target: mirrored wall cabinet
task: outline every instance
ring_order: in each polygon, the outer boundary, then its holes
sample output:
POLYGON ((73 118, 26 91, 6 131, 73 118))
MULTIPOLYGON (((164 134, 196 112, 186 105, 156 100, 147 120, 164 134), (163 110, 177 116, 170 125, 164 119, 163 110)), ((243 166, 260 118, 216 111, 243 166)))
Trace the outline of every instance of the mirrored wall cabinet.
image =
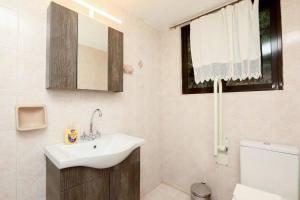
POLYGON ((48 89, 68 89, 91 90, 119 92, 123 92, 123 33, 105 25, 87 16, 78 13, 53 2, 48 7, 47 26, 47 63, 46 84, 48 89))

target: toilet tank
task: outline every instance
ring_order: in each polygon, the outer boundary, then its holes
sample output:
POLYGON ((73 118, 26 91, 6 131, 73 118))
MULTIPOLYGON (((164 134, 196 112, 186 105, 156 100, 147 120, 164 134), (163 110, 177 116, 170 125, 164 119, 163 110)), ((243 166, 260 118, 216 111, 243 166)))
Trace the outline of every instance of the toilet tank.
POLYGON ((241 184, 251 187, 259 189, 272 193, 280 195, 287 200, 298 200, 299 182, 299 162, 298 155, 299 153, 298 148, 291 146, 280 145, 260 142, 245 140, 240 142, 240 152, 241 184))

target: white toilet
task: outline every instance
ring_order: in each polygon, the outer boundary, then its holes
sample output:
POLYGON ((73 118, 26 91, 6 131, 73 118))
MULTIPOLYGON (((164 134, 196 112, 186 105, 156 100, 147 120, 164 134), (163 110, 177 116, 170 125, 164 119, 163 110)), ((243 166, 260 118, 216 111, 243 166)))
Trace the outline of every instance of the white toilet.
POLYGON ((299 188, 299 153, 298 148, 290 146, 271 144, 253 141, 247 141, 245 140, 240 142, 240 158, 241 180, 241 184, 236 185, 233 195, 233 200, 299 200, 298 194, 299 188))

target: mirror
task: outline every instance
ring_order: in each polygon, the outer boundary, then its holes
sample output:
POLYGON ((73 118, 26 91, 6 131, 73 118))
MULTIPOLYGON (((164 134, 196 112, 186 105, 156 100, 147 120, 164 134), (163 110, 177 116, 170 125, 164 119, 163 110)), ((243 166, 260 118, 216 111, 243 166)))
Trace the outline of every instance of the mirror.
POLYGON ((99 90, 108 91, 108 27, 105 25, 87 16, 81 15, 83 14, 78 14, 78 44, 77 67, 77 89, 99 90))

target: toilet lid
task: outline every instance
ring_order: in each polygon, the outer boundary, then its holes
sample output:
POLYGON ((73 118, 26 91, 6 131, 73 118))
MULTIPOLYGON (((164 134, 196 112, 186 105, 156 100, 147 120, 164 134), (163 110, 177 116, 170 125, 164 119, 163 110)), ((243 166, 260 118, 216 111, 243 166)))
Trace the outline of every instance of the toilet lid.
POLYGON ((270 193, 260 190, 246 186, 245 185, 237 184, 235 188, 233 196, 233 200, 252 200, 256 199, 263 200, 282 200, 284 199, 280 196, 275 194, 270 193))

